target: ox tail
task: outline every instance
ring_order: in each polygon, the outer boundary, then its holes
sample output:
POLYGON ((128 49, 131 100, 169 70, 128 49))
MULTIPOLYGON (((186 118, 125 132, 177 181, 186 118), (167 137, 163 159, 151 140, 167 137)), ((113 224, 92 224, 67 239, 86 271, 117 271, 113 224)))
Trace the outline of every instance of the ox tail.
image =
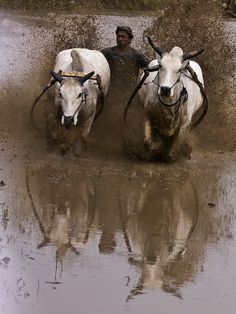
POLYGON ((38 102, 45 92, 52 86, 56 83, 56 80, 55 79, 51 79, 47 85, 45 86, 40 94, 34 101, 32 105, 30 113, 31 119, 32 126, 33 125, 35 125, 33 115, 35 107, 38 102))

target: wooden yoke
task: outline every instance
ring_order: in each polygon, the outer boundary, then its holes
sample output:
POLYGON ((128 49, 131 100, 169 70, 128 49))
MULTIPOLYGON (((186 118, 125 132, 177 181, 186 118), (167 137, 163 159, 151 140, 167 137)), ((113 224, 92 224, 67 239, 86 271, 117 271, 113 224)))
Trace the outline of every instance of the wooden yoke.
MULTIPOLYGON (((65 72, 61 71, 60 74, 63 77, 72 77, 83 78, 87 73, 75 71, 71 72, 65 72)), ((94 75, 89 78, 89 79, 93 80, 97 80, 97 76, 95 75, 94 75)))

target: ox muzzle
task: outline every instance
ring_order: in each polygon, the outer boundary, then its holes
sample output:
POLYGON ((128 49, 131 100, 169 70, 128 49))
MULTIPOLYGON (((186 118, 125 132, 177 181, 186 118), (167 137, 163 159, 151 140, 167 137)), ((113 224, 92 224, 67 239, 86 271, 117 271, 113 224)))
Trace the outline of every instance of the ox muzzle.
POLYGON ((161 86, 160 88, 160 92, 162 96, 170 96, 171 92, 171 87, 161 86))
POLYGON ((74 123, 74 116, 64 116, 64 124, 67 130, 68 128, 69 130, 70 126, 74 123))

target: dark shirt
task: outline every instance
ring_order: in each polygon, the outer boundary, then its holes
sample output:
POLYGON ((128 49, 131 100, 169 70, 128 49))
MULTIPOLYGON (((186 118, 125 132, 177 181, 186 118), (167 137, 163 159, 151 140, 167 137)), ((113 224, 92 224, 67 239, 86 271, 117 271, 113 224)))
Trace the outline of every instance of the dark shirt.
POLYGON ((127 51, 124 53, 119 50, 117 46, 113 46, 115 47, 106 48, 100 51, 104 54, 108 62, 111 70, 111 81, 113 86, 114 82, 116 84, 122 85, 128 88, 132 87, 137 84, 137 80, 140 69, 144 67, 148 66, 149 61, 144 55, 133 48, 129 47, 127 51))

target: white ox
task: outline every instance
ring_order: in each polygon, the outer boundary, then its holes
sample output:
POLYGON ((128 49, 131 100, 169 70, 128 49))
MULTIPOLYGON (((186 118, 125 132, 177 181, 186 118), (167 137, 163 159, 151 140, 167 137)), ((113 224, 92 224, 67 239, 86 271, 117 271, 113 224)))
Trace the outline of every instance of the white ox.
POLYGON ((139 93, 146 115, 144 130, 144 137, 145 145, 150 151, 158 154, 168 160, 172 160, 176 158, 181 149, 186 148, 185 156, 190 157, 191 149, 186 140, 187 135, 191 127, 194 114, 199 110, 203 103, 203 96, 199 87, 193 79, 186 67, 189 64, 196 74, 203 88, 203 75, 200 67, 195 61, 187 61, 191 58, 201 53, 203 50, 194 53, 184 54, 181 48, 177 47, 173 48, 169 54, 165 52, 154 44, 148 36, 149 43, 157 53, 157 60, 150 61, 149 68, 157 71, 150 71, 149 75, 141 88, 139 93))
POLYGON ((83 48, 75 48, 62 51, 57 55, 54 70, 51 74, 57 82, 55 88, 55 104, 61 111, 61 123, 68 128, 71 125, 79 125, 81 137, 85 139, 89 133, 98 108, 98 102, 104 98, 107 94, 110 82, 110 69, 107 61, 103 54, 96 50, 91 50, 83 48), (84 77, 64 77, 60 75, 60 71, 65 72, 73 72, 75 71, 87 73, 84 77), (101 81, 100 88, 96 81, 90 79, 94 74, 99 76, 101 81))

